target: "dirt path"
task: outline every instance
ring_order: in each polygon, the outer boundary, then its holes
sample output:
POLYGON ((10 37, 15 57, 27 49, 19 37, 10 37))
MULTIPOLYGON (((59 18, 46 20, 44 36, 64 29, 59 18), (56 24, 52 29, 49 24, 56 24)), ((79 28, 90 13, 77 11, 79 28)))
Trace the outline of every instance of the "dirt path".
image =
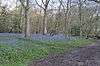
POLYGON ((70 52, 71 53, 66 53, 53 56, 48 56, 50 57, 37 61, 33 62, 28 66, 100 66, 100 41, 99 39, 96 43, 89 46, 79 48, 75 50, 70 52))

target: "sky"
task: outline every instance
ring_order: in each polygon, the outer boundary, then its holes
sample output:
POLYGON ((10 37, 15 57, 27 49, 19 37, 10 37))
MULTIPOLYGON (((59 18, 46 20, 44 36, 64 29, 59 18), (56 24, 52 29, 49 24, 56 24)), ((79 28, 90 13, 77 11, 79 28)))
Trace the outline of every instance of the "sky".
MULTIPOLYGON (((7 5, 8 9, 9 7, 10 9, 11 10, 16 7, 16 1, 18 0, 0 0, 2 1, 2 5, 7 5)), ((55 6, 55 7, 60 4, 56 3, 52 5, 55 6)), ((41 4, 41 0, 37 0, 40 4, 41 4)), ((95 3, 92 2, 90 5, 94 5, 95 3)), ((59 0, 53 0, 53 1, 57 2, 59 0)), ((75 2, 79 0, 73 0, 71 1, 75 1, 75 2)), ((33 2, 35 1, 33 0, 32 0, 33 2)), ((65 0, 63 0, 63 1, 64 1, 65 0)), ((51 1, 52 1, 52 0, 51 0, 51 1)))
POLYGON ((16 0, 1 0, 2 2, 2 4, 0 5, 5 6, 6 4, 7 8, 10 8, 10 10, 16 7, 16 0))
MULTIPOLYGON (((2 6, 5 6, 6 4, 7 8, 11 8, 9 9, 11 10, 16 7, 16 1, 18 0, 1 0, 2 2, 2 6)), ((42 0, 41 2, 41 0, 37 0, 40 5, 41 5, 42 0)), ((53 6, 58 6, 57 5, 57 3, 54 5, 53 3, 53 6)), ((35 2, 35 0, 31 0, 33 1, 34 4, 35 2)), ((53 0, 55 1, 56 1, 58 0, 53 0)), ((51 0, 51 1, 52 1, 52 0, 51 0)))

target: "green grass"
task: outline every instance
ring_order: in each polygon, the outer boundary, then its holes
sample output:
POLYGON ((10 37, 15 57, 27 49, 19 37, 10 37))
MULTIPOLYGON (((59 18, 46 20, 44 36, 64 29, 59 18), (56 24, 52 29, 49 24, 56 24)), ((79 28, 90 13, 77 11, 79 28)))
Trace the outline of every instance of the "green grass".
POLYGON ((16 45, 10 45, 4 44, 0 44, 0 66, 27 66, 28 62, 34 59, 34 60, 43 58, 48 56, 48 54, 53 53, 62 53, 62 52, 71 50, 71 49, 87 45, 88 44, 90 44, 94 41, 84 39, 80 39, 69 41, 38 41, 26 40, 20 39, 17 43, 16 45))

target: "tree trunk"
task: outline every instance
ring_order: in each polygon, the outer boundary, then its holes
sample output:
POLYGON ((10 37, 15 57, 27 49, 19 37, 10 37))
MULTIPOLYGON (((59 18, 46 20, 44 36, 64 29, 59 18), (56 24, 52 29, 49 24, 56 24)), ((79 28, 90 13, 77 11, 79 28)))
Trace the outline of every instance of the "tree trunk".
POLYGON ((30 27, 30 20, 28 16, 28 11, 29 10, 25 9, 25 37, 30 37, 31 36, 30 27))
POLYGON ((80 27, 80 36, 82 36, 82 11, 81 13, 82 9, 82 2, 83 1, 79 0, 79 15, 80 27))
POLYGON ((44 13, 43 22, 43 35, 46 35, 47 33, 47 16, 46 9, 44 9, 44 13))
POLYGON ((65 10, 64 15, 65 13, 64 18, 64 28, 65 26, 64 30, 65 36, 66 38, 68 34, 69 24, 68 26, 69 22, 69 10, 70 0, 68 0, 67 3, 67 10, 65 10))

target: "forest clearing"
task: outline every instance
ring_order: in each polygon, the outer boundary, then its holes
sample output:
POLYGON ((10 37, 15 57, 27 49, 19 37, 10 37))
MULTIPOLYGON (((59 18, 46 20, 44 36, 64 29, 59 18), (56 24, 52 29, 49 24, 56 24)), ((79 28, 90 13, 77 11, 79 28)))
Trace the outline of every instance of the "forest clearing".
POLYGON ((100 45, 99 47, 100 41, 100 0, 0 0, 0 66, 100 66, 100 55, 99 57, 100 51, 100 45))

